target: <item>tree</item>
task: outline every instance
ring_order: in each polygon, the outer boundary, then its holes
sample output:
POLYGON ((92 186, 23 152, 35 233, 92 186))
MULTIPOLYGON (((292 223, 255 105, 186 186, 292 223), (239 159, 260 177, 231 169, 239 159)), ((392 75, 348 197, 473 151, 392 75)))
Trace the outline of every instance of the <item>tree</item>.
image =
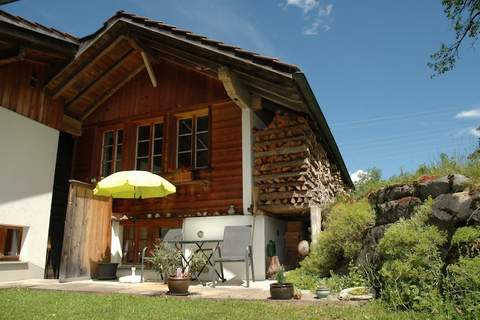
POLYGON ((442 4, 444 8, 444 12, 447 18, 452 21, 455 34, 455 40, 450 44, 442 44, 439 50, 433 54, 431 56, 432 61, 427 65, 435 71, 433 76, 443 74, 453 69, 459 56, 459 49, 466 38, 470 38, 474 43, 478 38, 480 30, 480 0, 442 0, 442 4))

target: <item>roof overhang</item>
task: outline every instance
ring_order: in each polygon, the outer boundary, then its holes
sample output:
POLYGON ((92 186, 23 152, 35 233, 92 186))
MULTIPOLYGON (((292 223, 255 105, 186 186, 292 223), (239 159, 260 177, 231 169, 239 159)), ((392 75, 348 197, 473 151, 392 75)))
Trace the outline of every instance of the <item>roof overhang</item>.
POLYGON ((154 86, 155 77, 149 64, 157 60, 162 60, 191 68, 205 75, 219 80, 223 82, 227 92, 239 105, 252 103, 256 105, 260 97, 278 104, 294 112, 309 116, 320 140, 324 141, 346 184, 353 187, 349 174, 336 143, 318 103, 304 75, 295 66, 278 64, 277 60, 251 54, 192 33, 156 22, 137 21, 120 16, 116 19, 111 19, 93 35, 84 38, 76 57, 47 84, 47 89, 54 95, 65 100, 65 113, 70 123, 77 121, 82 122, 129 80, 143 69, 147 70, 154 86), (229 85, 234 85, 237 89, 229 91, 229 85), (256 63, 256 58, 263 63, 256 63))

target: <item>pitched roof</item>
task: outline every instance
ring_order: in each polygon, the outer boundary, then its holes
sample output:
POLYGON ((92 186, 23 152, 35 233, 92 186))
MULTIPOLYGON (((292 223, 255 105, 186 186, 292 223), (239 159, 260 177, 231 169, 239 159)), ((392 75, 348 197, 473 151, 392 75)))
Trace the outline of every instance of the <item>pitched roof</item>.
POLYGON ((42 34, 68 42, 76 44, 80 43, 79 42, 79 38, 75 36, 41 24, 27 20, 19 16, 12 15, 0 9, 0 21, 25 29, 42 34))
POLYGON ((190 42, 197 45, 205 46, 213 50, 239 58, 261 66, 267 67, 284 73, 288 73, 292 74, 300 71, 298 66, 281 61, 277 58, 259 54, 251 51, 244 50, 236 46, 227 44, 187 30, 181 29, 158 20, 154 20, 121 10, 119 11, 104 23, 103 27, 93 34, 82 39, 82 41, 88 40, 119 20, 125 20, 133 23, 140 24, 158 31, 167 32, 173 36, 183 38, 183 40, 190 42))

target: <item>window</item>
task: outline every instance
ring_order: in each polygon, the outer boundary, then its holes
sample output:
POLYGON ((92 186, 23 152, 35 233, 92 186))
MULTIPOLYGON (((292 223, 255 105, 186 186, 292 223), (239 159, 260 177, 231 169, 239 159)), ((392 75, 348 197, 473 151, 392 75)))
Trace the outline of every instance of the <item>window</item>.
POLYGON ((158 123, 154 124, 142 125, 137 128, 137 138, 136 161, 135 169, 139 170, 150 171, 157 174, 162 172, 163 148, 163 144, 164 132, 163 123, 158 123))
POLYGON ((122 169, 122 162, 123 140, 123 130, 117 130, 115 131, 108 131, 104 132, 103 137, 103 144, 102 161, 101 176, 105 177, 109 175, 122 169))
POLYGON ((195 116, 191 118, 183 119, 178 120, 177 160, 177 168, 203 168, 208 167, 209 163, 209 121, 208 116, 195 116))
POLYGON ((20 250, 21 250, 22 234, 23 228, 21 227, 0 226, 0 261, 14 261, 19 260, 20 250))
POLYGON ((176 228, 181 227, 181 222, 174 223, 173 226, 171 223, 163 225, 152 222, 151 224, 138 224, 124 225, 123 232, 123 254, 122 263, 140 263, 141 253, 144 247, 152 249, 157 242, 165 237, 165 234, 172 228, 176 228))

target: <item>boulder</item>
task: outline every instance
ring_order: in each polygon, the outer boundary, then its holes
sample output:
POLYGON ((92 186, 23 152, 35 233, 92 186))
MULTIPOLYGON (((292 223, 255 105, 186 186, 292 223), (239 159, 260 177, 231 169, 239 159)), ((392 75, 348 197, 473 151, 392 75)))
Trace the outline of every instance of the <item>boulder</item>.
POLYGON ((362 248, 359 253, 357 260, 359 264, 363 265, 370 264, 375 266, 379 265, 380 260, 380 256, 377 250, 378 245, 380 240, 383 238, 385 231, 391 224, 376 226, 370 229, 364 238, 362 244, 362 248))
POLYGON ((442 194, 451 193, 451 187, 450 180, 448 176, 444 176, 436 179, 418 183, 416 187, 416 194, 420 199, 424 200, 429 197, 435 198, 442 194))
POLYGON ((461 192, 465 190, 469 185, 471 183, 471 179, 463 175, 459 174, 454 174, 449 176, 449 178, 451 186, 451 191, 454 193, 461 192))
POLYGON ((376 225, 381 225, 395 222, 402 218, 410 218, 414 211, 416 207, 422 204, 422 202, 419 198, 410 196, 395 200, 389 201, 382 204, 376 205, 376 225))
POLYGON ((476 221, 479 217, 479 207, 480 193, 471 194, 465 191, 451 194, 444 194, 437 197, 434 202, 432 208, 432 213, 433 217, 441 221, 448 222, 466 222, 470 220, 476 221))
POLYGON ((389 201, 396 200, 409 196, 413 196, 415 191, 414 186, 407 184, 399 184, 395 185, 391 185, 381 189, 374 193, 370 195, 369 199, 371 203, 376 204, 381 204, 389 201))

